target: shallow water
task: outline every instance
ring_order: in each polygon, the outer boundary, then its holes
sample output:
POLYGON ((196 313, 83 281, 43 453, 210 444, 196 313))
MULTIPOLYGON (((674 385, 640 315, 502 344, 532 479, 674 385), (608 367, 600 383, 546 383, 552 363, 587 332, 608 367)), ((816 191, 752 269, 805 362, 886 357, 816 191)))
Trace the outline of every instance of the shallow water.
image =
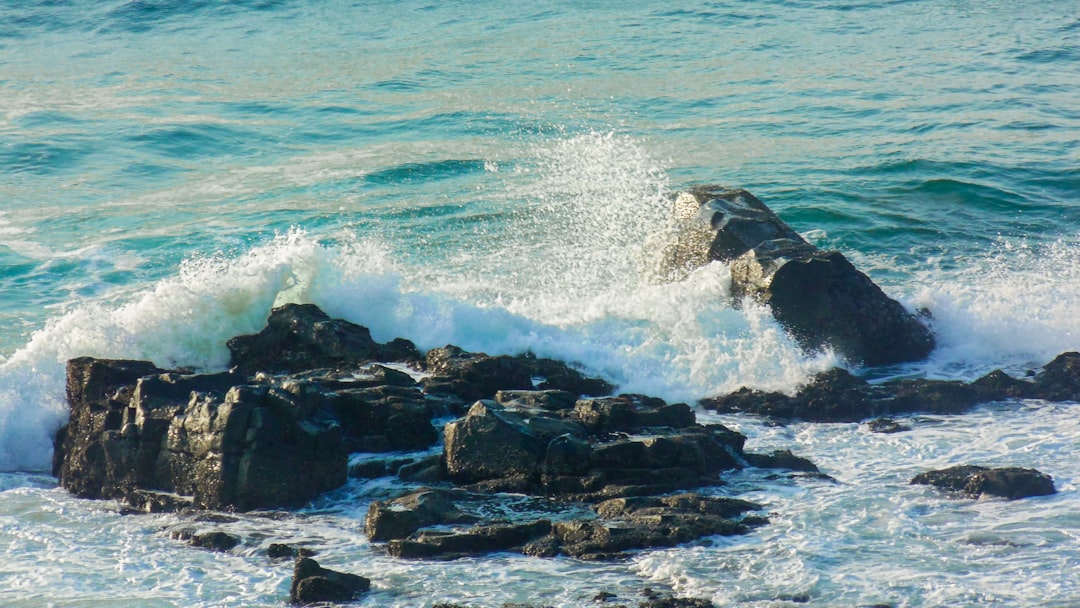
MULTIPOLYGON (((762 308, 727 306, 728 270, 714 263, 671 285, 657 281, 658 253, 670 237, 669 196, 687 184, 713 182, 748 188, 815 244, 840 250, 906 306, 931 309, 939 347, 927 363, 859 371, 875 378, 902 375, 972 379, 997 367, 1020 375, 1079 345, 1080 241, 1080 25, 1073 1, 1027 5, 910 0, 881 3, 821 1, 501 4, 262 1, 70 0, 0 8, 0 471, 0 531, 8 558, 0 569, 0 604, 18 606, 279 606, 287 595, 289 567, 268 563, 253 543, 224 556, 188 548, 161 530, 181 523, 173 516, 125 516, 112 504, 72 500, 47 477, 53 432, 65 421, 64 361, 82 355, 151 359, 159 365, 221 369, 228 361, 225 339, 260 329, 273 304, 304 301, 369 327, 379 341, 404 336, 425 349, 450 343, 491 353, 532 352, 573 361, 631 391, 688 401, 746 386, 791 391, 812 372, 844 363, 830 353, 803 354, 762 308)), ((730 605, 956 605, 1065 606, 1080 603, 1070 572, 1077 568, 1076 428, 1068 404, 1024 403, 991 406, 965 417, 919 419, 912 434, 874 436, 853 425, 767 427, 752 419, 731 419, 762 449, 789 448, 816 461, 837 483, 765 479, 762 471, 741 472, 719 489, 768 503, 773 524, 742 538, 641 555, 626 565, 508 557, 431 566, 380 557, 359 532, 366 502, 389 488, 357 483, 302 512, 277 518, 245 517, 232 524, 255 534, 283 533, 324 546, 319 561, 373 578, 372 605, 426 605, 444 600, 485 606, 520 600, 580 606, 602 588, 630 599, 649 585, 730 605), (1056 477, 1059 495, 1016 503, 960 500, 906 482, 923 469, 965 463, 1036 467, 1056 477)))

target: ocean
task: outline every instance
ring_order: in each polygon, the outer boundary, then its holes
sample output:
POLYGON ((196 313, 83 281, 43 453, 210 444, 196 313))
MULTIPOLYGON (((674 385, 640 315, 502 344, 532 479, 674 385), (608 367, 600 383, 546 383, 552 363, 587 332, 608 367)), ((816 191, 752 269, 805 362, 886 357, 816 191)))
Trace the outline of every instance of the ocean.
POLYGON ((1080 16, 1076 1, 818 0, 437 3, 354 0, 54 0, 26 3, 0 2, 0 551, 0 605, 7 607, 274 607, 286 605, 292 568, 266 559, 265 544, 284 541, 318 546, 320 564, 372 579, 365 606, 504 605, 586 606, 600 590, 635 605, 645 588, 711 600, 718 606, 1080 606, 1080 427, 1075 404, 1029 400, 987 404, 964 416, 906 416, 911 432, 881 436, 855 424, 768 424, 754 417, 697 413, 747 434, 749 450, 792 449, 836 480, 771 478, 759 469, 731 473, 717 492, 762 502, 772 522, 747 536, 712 539, 605 564, 507 555, 436 563, 392 560, 362 535, 367 504, 400 490, 391 479, 355 481, 295 512, 239 515, 220 525, 244 536, 245 544, 222 555, 171 539, 188 515, 126 515, 116 503, 73 499, 49 476, 54 432, 66 421, 64 362, 76 356, 147 359, 160 366, 220 370, 228 364, 227 338, 260 330, 272 306, 302 301, 369 328, 378 341, 404 336, 424 350, 450 343, 491 354, 535 353, 568 361, 629 391, 687 403, 744 387, 791 392, 814 373, 839 365, 870 378, 920 377, 971 380, 997 368, 1019 376, 1080 345, 1080 16), (663 281, 657 260, 671 233, 671 196, 702 182, 747 188, 816 246, 840 250, 904 306, 931 310, 938 347, 926 362, 874 369, 853 368, 831 352, 803 353, 761 306, 729 306, 730 271, 716 261, 673 283, 663 281), (1058 495, 1017 501, 963 499, 908 482, 917 472, 960 464, 1034 467, 1054 477, 1058 495))

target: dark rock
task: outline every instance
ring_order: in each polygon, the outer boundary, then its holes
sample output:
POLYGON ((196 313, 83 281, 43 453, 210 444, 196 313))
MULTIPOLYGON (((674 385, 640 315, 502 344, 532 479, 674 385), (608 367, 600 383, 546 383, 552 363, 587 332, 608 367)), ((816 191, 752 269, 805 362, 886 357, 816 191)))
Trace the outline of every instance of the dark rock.
POLYGON ((269 559, 274 560, 287 559, 294 560, 299 557, 312 557, 318 554, 312 549, 301 547, 296 547, 291 545, 279 543, 271 543, 268 547, 266 552, 269 559))
POLYGON ((579 423, 544 416, 541 412, 527 412, 508 409, 495 401, 477 401, 465 417, 446 425, 444 449, 446 468, 451 478, 463 482, 533 475, 544 460, 548 446, 554 438, 563 435, 583 436, 587 433, 579 423))
POLYGON ((693 494, 686 494, 660 498, 648 497, 617 499, 601 503, 595 507, 602 520, 581 520, 555 523, 552 533, 563 553, 580 559, 603 560, 623 557, 628 550, 672 546, 701 538, 705 536, 743 534, 750 530, 746 524, 730 519, 746 511, 759 509, 760 505, 736 499, 709 497, 693 494))
MULTIPOLYGON (((702 407, 720 412, 743 412, 783 419, 796 419, 814 422, 855 422, 882 415, 921 412, 944 414, 954 414, 966 411, 983 400, 989 393, 990 380, 981 386, 954 381, 915 379, 896 380, 873 385, 841 368, 835 368, 815 375, 793 396, 777 393, 766 393, 743 388, 728 395, 704 399, 699 402, 702 407)), ((1005 386, 1001 379, 994 379, 995 384, 1005 386)))
POLYGON ((375 361, 418 361, 422 356, 410 342, 399 340, 383 345, 376 343, 371 337, 368 329, 339 319, 332 319, 318 307, 310 304, 288 304, 271 311, 267 327, 257 334, 232 338, 227 343, 232 356, 232 365, 248 374, 257 371, 284 373, 315 369, 358 365, 375 361))
POLYGON ((426 370, 433 375, 422 382, 428 393, 445 392, 469 401, 481 399, 491 399, 499 390, 533 390, 532 374, 530 366, 519 359, 505 355, 493 357, 482 353, 469 353, 455 346, 449 345, 442 348, 436 348, 429 351, 426 357, 426 370))
POLYGON ((370 541, 379 542, 405 538, 423 527, 444 524, 476 522, 476 519, 461 512, 455 504, 454 499, 463 497, 461 492, 427 489, 394 499, 390 502, 376 501, 371 504, 365 519, 365 531, 370 541))
POLYGON ((692 234, 700 234, 705 221, 715 235, 708 249, 707 259, 731 263, 732 293, 736 302, 746 294, 768 305, 777 321, 807 350, 818 350, 829 345, 849 360, 872 366, 922 360, 932 351, 935 343, 932 333, 917 318, 888 296, 864 274, 855 268, 841 253, 821 251, 808 243, 754 196, 745 191, 698 187, 688 194, 701 205, 692 234))
POLYGON ((576 394, 562 390, 499 390, 495 396, 495 400, 503 405, 516 404, 529 408, 541 409, 554 412, 573 409, 578 399, 576 394))
POLYGON ((370 589, 370 580, 354 574, 343 573, 323 568, 313 559, 302 557, 296 560, 290 594, 291 603, 304 605, 325 602, 346 602, 354 600, 370 589))
POLYGON ((241 544, 242 540, 238 537, 221 531, 215 531, 200 533, 190 529, 182 529, 170 532, 170 537, 175 540, 180 540, 186 542, 192 546, 219 552, 227 552, 241 544))
POLYGON ((315 495, 345 483, 345 454, 340 427, 332 413, 298 394, 267 386, 233 386, 241 377, 231 374, 194 375, 163 372, 147 362, 118 362, 78 359, 69 362, 70 420, 61 442, 58 470, 61 485, 80 497, 123 499, 139 510, 171 510, 185 505, 184 497, 192 497, 193 506, 214 509, 246 509, 300 505, 315 495))
POLYGON ((590 432, 597 435, 619 431, 629 431, 652 427, 684 428, 696 423, 692 409, 686 404, 681 403, 670 405, 659 399, 636 395, 621 395, 617 397, 580 400, 575 404, 573 416, 588 428, 590 432))
POLYGON ((501 524, 475 527, 463 532, 422 532, 409 539, 390 541, 387 546, 387 553, 394 557, 409 559, 451 559, 494 552, 515 550, 519 552, 526 544, 549 533, 552 526, 549 520, 541 520, 533 522, 518 524, 501 524))
POLYGON ((427 371, 432 375, 422 383, 428 393, 435 394, 443 393, 457 396, 468 401, 493 398, 499 391, 530 391, 535 389, 567 392, 575 396, 584 395, 604 395, 613 392, 613 387, 602 379, 588 378, 561 362, 549 359, 537 358, 530 354, 515 356, 490 356, 484 353, 470 353, 452 345, 430 350, 425 359, 427 371))
POLYGON ((551 359, 532 357, 526 354, 523 359, 531 364, 531 374, 535 377, 541 379, 536 388, 543 390, 562 391, 577 396, 585 395, 590 396, 599 396, 611 394, 615 387, 603 379, 587 377, 562 362, 551 359))
POLYGON ((379 452, 423 449, 437 442, 438 433, 431 423, 432 413, 422 393, 416 389, 391 386, 379 386, 367 388, 345 389, 334 392, 330 402, 341 425, 346 443, 352 452, 379 452))
POLYGON ((867 421, 866 425, 869 431, 874 433, 889 434, 910 431, 912 427, 897 422, 890 418, 877 418, 867 421))
POLYGON ((233 388, 222 398, 209 394, 193 393, 190 403, 172 420, 162 441, 155 468, 155 484, 158 488, 194 497, 196 505, 204 508, 245 510, 303 504, 315 495, 340 486, 346 481, 347 463, 340 427, 332 412, 324 408, 313 408, 289 391, 263 386, 239 386, 233 388))
POLYGON ((1033 469, 1012 467, 992 469, 973 465, 966 465, 921 473, 911 480, 912 484, 932 485, 939 488, 959 492, 976 499, 984 494, 1003 497, 1011 500, 1035 496, 1051 495, 1055 493, 1052 477, 1033 469))
POLYGON ((1080 353, 1074 352, 1066 352, 1058 356, 1052 361, 1044 366, 1042 370, 1035 378, 1035 397, 1052 401, 1080 401, 1080 353))
POLYGON ((917 379, 888 382, 876 388, 878 393, 884 393, 888 396, 879 400, 874 409, 891 413, 928 412, 943 414, 953 414, 965 412, 981 401, 982 394, 977 387, 957 381, 917 379))
POLYGON ((790 450, 778 450, 767 454, 754 454, 748 453, 744 455, 746 462, 751 466, 761 468, 786 469, 795 471, 815 473, 819 472, 818 467, 808 459, 794 455, 790 450))
POLYGON ((972 385, 979 393, 980 401, 985 402, 1009 399, 1019 399, 1034 398, 1039 388, 1032 382, 1011 377, 1000 370, 994 370, 985 376, 974 381, 972 385))

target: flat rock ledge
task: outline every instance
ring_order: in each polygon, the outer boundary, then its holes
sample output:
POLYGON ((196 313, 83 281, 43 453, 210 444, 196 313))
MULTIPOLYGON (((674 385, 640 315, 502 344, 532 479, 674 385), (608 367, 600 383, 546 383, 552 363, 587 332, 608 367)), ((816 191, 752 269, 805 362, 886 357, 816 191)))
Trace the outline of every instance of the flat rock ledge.
MULTIPOLYGON (((1080 401, 1080 353, 1068 352, 1060 355, 1037 372, 1031 372, 1029 378, 1018 379, 996 370, 970 383, 923 379, 902 379, 873 384, 839 367, 816 375, 793 396, 776 392, 766 392, 743 388, 727 395, 703 399, 699 403, 703 408, 723 413, 749 413, 784 420, 799 420, 813 422, 857 422, 894 415, 915 413, 956 414, 966 412, 978 404, 1019 399, 1041 399, 1051 401, 1080 401)), ((881 421, 870 426, 882 432, 896 432, 904 429, 881 421)))
POLYGON ((959 493, 972 498, 979 498, 983 496, 995 496, 1013 500, 1031 497, 1051 495, 1056 493, 1052 477, 1034 469, 1013 467, 999 468, 989 468, 971 465, 964 465, 945 469, 926 472, 918 475, 911 480, 911 484, 931 485, 946 490, 959 493))

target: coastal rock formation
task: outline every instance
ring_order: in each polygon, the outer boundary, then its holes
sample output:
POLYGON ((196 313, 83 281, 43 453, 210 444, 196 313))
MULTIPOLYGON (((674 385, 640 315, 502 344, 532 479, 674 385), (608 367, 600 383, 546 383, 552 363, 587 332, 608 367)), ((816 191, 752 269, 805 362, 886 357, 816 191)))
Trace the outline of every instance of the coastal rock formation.
POLYGON ((991 468, 969 465, 965 465, 945 469, 926 472, 918 475, 911 480, 911 484, 932 485, 936 487, 961 493, 972 498, 978 498, 984 495, 997 496, 1013 500, 1036 496, 1050 495, 1056 493, 1052 477, 1034 469, 1013 467, 999 468, 991 468))
POLYGON ((310 399, 302 385, 252 385, 233 373, 198 375, 165 372, 146 362, 114 361, 83 358, 68 362, 70 417, 68 426, 58 435, 55 472, 62 486, 80 497, 125 499, 132 504, 153 504, 146 490, 190 496, 195 507, 244 510, 264 507, 297 505, 344 482, 346 457, 340 426, 329 407, 310 399))
POLYGON ((1080 353, 1069 352, 1059 355, 1030 380, 1017 379, 997 369, 971 383, 923 379, 905 379, 873 384, 838 367, 815 375, 792 396, 777 392, 763 392, 744 387, 732 393, 700 400, 699 406, 722 413, 750 413, 779 419, 815 422, 857 422, 885 416, 912 413, 956 414, 964 412, 981 403, 1025 398, 1058 401, 1080 401, 1080 353))
POLYGON ((676 203, 677 212, 683 217, 684 230, 671 255, 671 264, 698 265, 715 260, 730 264, 735 305, 747 294, 768 305, 776 319, 803 348, 813 351, 829 346, 852 362, 875 366, 925 359, 935 346, 933 335, 921 321, 888 296, 863 273, 858 270, 839 252, 820 250, 807 242, 759 200, 747 191, 701 186, 681 194, 676 203))
POLYGON ((708 485, 718 472, 741 467, 742 448, 745 437, 720 425, 698 426, 687 404, 667 404, 659 399, 630 395, 598 399, 579 399, 572 404, 560 400, 558 410, 531 406, 552 394, 519 392, 498 394, 506 401, 477 401, 463 417, 445 425, 444 462, 450 478, 460 483, 473 483, 479 489, 528 492, 586 500, 647 493, 657 493, 708 485))
POLYGON ((323 603, 348 602, 356 599, 362 594, 370 590, 370 580, 358 575, 339 572, 321 567, 314 559, 301 557, 296 559, 290 594, 290 600, 292 604, 305 605, 323 603))
POLYGON ((398 339, 384 345, 374 341, 367 328, 339 319, 333 319, 316 306, 309 304, 287 304, 272 311, 266 327, 258 334, 231 338, 227 344, 232 356, 232 366, 243 372, 251 373, 258 371, 277 373, 297 372, 321 368, 347 367, 375 361, 418 361, 422 356, 410 341, 398 339))
POLYGON ((451 559, 500 551, 513 551, 543 557, 566 555, 585 560, 608 560, 626 557, 628 551, 659 547, 668 547, 709 536, 746 534, 754 526, 766 523, 761 517, 741 517, 745 512, 761 509, 760 505, 732 498, 712 497, 695 494, 682 494, 677 496, 620 498, 602 502, 594 506, 595 517, 557 521, 542 519, 524 523, 482 525, 460 530, 421 531, 405 538, 391 539, 386 548, 391 556, 409 559, 451 559))

